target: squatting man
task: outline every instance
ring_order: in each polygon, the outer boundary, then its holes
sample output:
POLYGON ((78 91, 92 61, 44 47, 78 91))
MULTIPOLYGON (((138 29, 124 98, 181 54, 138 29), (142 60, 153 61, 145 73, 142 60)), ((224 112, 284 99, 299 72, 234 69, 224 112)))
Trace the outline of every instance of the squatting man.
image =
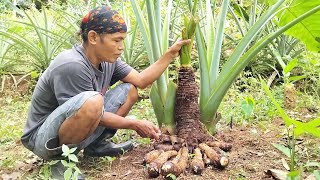
POLYGON ((124 49, 124 42, 127 32, 126 24, 118 12, 106 6, 102 6, 93 9, 83 17, 80 27, 80 33, 83 43, 74 45, 72 49, 66 50, 57 55, 39 79, 33 93, 27 121, 21 140, 25 147, 44 160, 61 159, 62 149, 62 144, 66 144, 69 148, 77 147, 77 153, 84 148, 84 155, 91 156, 115 156, 132 149, 133 145, 130 141, 118 144, 112 143, 109 139, 116 133, 117 129, 129 129, 134 130, 142 137, 158 139, 160 131, 155 125, 146 120, 136 120, 124 118, 138 99, 138 88, 143 89, 158 79, 172 61, 177 57, 182 46, 188 44, 191 40, 178 40, 153 64, 141 72, 137 71, 124 62, 120 57, 124 49), (111 89, 109 88, 118 81, 123 82, 111 89))

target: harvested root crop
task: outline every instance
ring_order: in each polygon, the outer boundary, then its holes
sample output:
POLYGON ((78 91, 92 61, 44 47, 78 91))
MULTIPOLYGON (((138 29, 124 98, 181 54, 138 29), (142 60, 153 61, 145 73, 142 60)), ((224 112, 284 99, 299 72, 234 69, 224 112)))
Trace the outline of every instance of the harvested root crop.
POLYGON ((155 143, 154 145, 154 149, 159 150, 167 151, 174 150, 174 146, 170 144, 165 144, 155 143))
POLYGON ((159 157, 160 154, 164 152, 163 150, 154 150, 152 151, 151 151, 144 156, 143 163, 146 164, 146 163, 148 164, 152 162, 154 160, 159 157))
POLYGON ((179 161, 181 154, 181 149, 180 149, 176 157, 174 158, 170 161, 165 162, 161 168, 161 175, 163 175, 165 177, 169 174, 173 172, 174 172, 174 168, 179 161))
POLYGON ((167 151, 160 154, 160 156, 153 161, 147 166, 147 170, 150 177, 157 177, 159 175, 160 171, 160 169, 165 162, 170 158, 177 155, 177 151, 171 150, 169 151, 167 151))
POLYGON ((206 144, 211 147, 217 147, 221 149, 222 150, 227 152, 231 150, 232 146, 232 144, 221 141, 209 141, 211 142, 207 142, 206 144))
POLYGON ((201 150, 199 148, 195 148, 197 149, 194 149, 194 154, 195 154, 191 162, 191 167, 194 173, 199 175, 200 174, 201 174, 204 168, 204 162, 202 156, 201 150))
POLYGON ((227 166, 229 162, 228 158, 224 156, 219 155, 217 152, 206 144, 205 143, 201 143, 200 145, 199 143, 199 148, 203 150, 207 156, 213 164, 215 167, 219 168, 223 168, 227 166))
POLYGON ((181 173, 185 171, 188 165, 188 148, 186 147, 182 147, 184 148, 181 148, 177 155, 172 161, 168 161, 165 163, 164 164, 161 169, 161 175, 165 176, 169 174, 174 174, 175 176, 179 176, 181 173))

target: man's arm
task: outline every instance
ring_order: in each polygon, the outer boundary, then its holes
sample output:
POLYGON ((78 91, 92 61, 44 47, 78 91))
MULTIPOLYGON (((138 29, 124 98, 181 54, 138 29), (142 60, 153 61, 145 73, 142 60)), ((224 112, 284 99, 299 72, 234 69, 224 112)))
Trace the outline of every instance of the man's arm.
POLYGON ((101 119, 100 124, 101 125, 105 127, 117 129, 128 129, 135 130, 141 137, 146 138, 146 137, 154 139, 159 139, 159 134, 160 132, 158 128, 152 123, 148 121, 144 120, 139 120, 127 119, 121 116, 109 112, 105 112, 101 119))
POLYGON ((173 59, 179 55, 179 52, 182 46, 187 44, 190 43, 190 40, 179 40, 170 47, 157 61, 141 72, 140 73, 133 69, 126 77, 121 80, 124 82, 128 82, 134 85, 139 88, 143 89, 145 88, 159 78, 160 76, 166 69, 173 60, 173 59))

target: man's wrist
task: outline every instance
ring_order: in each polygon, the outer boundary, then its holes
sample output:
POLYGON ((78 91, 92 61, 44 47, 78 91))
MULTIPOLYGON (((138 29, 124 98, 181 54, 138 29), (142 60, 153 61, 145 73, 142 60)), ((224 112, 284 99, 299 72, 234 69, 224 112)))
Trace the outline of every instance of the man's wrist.
POLYGON ((169 49, 164 53, 164 57, 170 61, 171 63, 175 57, 173 53, 172 55, 172 51, 171 53, 170 49, 169 49))
POLYGON ((137 127, 139 122, 137 120, 131 119, 127 119, 129 123, 129 125, 128 129, 135 130, 136 132, 137 127))

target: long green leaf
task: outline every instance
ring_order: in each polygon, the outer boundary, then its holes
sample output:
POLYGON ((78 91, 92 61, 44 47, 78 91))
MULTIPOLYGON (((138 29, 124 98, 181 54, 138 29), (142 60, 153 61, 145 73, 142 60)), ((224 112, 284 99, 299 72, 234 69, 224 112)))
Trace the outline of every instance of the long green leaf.
POLYGON ((172 121, 172 117, 174 117, 174 109, 176 97, 176 88, 177 88, 175 83, 171 81, 169 81, 167 94, 166 95, 166 100, 164 108, 164 111, 167 113, 164 113, 164 123, 169 126, 173 129, 174 129, 175 123, 175 121, 172 121))
POLYGON ((155 61, 153 53, 150 39, 149 34, 149 29, 147 28, 147 24, 144 18, 143 17, 142 12, 139 6, 137 5, 135 0, 130 0, 133 9, 137 19, 142 36, 144 40, 146 51, 147 49, 148 58, 150 62, 150 64, 154 63, 155 61))
POLYGON ((157 119, 158 125, 161 127, 164 123, 165 116, 164 113, 164 106, 162 102, 161 97, 159 95, 158 90, 156 84, 153 84, 150 91, 150 97, 153 108, 157 119))
MULTIPOLYGON (((206 0, 206 6, 205 4, 206 11, 205 26, 205 36, 206 34, 205 40, 207 47, 206 47, 208 50, 206 55, 206 59, 205 59, 208 66, 209 68, 211 65, 211 63, 214 58, 214 54, 213 56, 214 51, 215 39, 216 41, 215 34, 216 34, 214 26, 214 20, 213 11, 211 7, 211 2, 210 0, 206 0)), ((208 76, 210 74, 209 70, 208 72, 208 76)), ((216 1, 212 2, 215 3, 215 2, 216 1)))
MULTIPOLYGON (((219 69, 221 50, 223 40, 224 36, 224 30, 226 19, 228 9, 229 1, 230 0, 224 0, 222 5, 220 14, 219 14, 216 26, 217 26, 215 34, 214 44, 213 49, 212 59, 207 59, 211 62, 209 62, 210 66, 210 74, 209 72, 210 78, 210 87, 212 87, 213 86, 215 81, 217 78, 219 73, 219 69)), ((209 49, 207 50, 210 50, 206 52, 208 52, 211 50, 209 49)), ((212 32, 207 32, 210 33, 212 32)))
MULTIPOLYGON (((300 16, 299 17, 283 27, 271 34, 270 34, 259 41, 246 52, 234 65, 226 63, 221 72, 216 82, 214 87, 211 92, 211 96, 208 100, 204 108, 207 110, 207 114, 215 113, 221 101, 230 86, 234 80, 238 75, 260 50, 267 46, 271 41, 290 28, 305 18, 315 13, 320 10, 320 6, 318 6, 300 16)), ((213 114, 212 115, 213 118, 213 114)))
MULTIPOLYGON (((152 3, 154 2, 146 0, 148 1, 146 2, 147 8, 147 12, 149 25, 150 31, 150 38, 151 42, 154 42, 151 45, 153 53, 154 59, 155 60, 159 59, 161 55, 160 44, 156 28, 154 13, 152 3)), ((167 86, 166 79, 163 74, 158 79, 156 83, 157 83, 158 90, 163 103, 165 103, 165 97, 167 89, 167 86)))
MULTIPOLYGON (((201 102, 200 105, 201 117, 201 121, 206 124, 212 120, 227 90, 237 75, 241 72, 244 67, 240 69, 238 65, 240 61, 239 60, 241 56, 246 49, 249 45, 251 41, 263 27, 276 13, 278 8, 284 0, 279 1, 264 14, 260 18, 255 24, 248 32, 243 38, 235 49, 234 52, 223 66, 221 72, 216 80, 212 86, 210 84, 210 94, 208 98, 204 98, 200 97, 201 102), (229 76, 233 73, 232 77, 229 76), (238 70, 232 70, 233 68, 238 70)), ((203 86, 203 84, 200 85, 203 86)))

